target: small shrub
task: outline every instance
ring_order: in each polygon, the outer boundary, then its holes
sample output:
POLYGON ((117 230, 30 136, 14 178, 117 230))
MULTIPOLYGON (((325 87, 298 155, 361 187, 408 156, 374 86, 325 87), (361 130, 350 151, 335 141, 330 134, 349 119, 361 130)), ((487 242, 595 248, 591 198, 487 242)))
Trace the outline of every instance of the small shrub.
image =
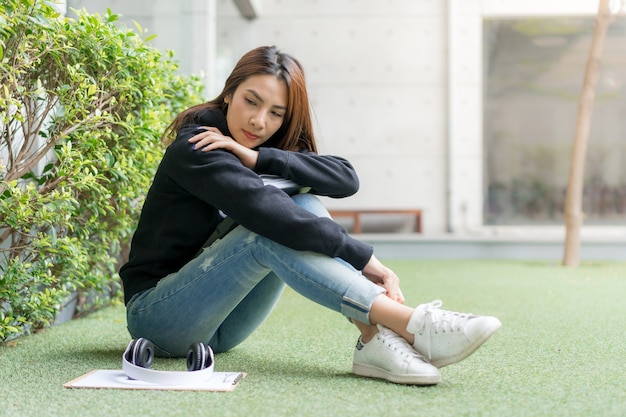
POLYGON ((172 53, 165 55, 147 45, 140 32, 115 26, 117 16, 109 11, 105 16, 78 11, 75 19, 61 18, 51 2, 43 0, 4 0, 0 6, 0 341, 8 340, 20 334, 46 326, 53 320, 62 301, 73 292, 80 292, 83 311, 118 300, 121 292, 117 270, 124 257, 146 192, 163 151, 160 136, 168 122, 182 109, 200 101, 201 83, 197 77, 179 77, 172 53))

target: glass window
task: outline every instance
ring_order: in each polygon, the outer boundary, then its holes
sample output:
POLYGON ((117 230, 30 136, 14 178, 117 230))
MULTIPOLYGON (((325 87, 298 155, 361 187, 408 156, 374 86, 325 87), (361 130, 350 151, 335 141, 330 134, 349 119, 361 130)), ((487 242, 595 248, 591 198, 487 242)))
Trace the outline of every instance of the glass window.
MULTIPOLYGON (((490 225, 562 224, 572 145, 575 133, 578 105, 595 22, 594 18, 532 19, 489 19, 484 21, 483 43, 484 75, 484 222, 490 225)), ((626 96, 624 89, 626 70, 626 19, 618 19, 610 26, 606 41, 594 108, 586 162, 584 197, 585 224, 625 225, 626 220, 626 96)))

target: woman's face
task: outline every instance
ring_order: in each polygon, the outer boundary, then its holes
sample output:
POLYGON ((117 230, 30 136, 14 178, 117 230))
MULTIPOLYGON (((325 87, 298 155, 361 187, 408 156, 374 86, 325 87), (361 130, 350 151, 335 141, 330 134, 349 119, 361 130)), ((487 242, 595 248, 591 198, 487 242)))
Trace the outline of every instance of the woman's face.
POLYGON ((258 147, 269 139, 282 126, 287 108, 288 93, 286 83, 275 76, 269 75, 252 75, 239 85, 233 94, 224 98, 228 106, 226 117, 228 127, 233 139, 242 145, 250 149, 258 147))

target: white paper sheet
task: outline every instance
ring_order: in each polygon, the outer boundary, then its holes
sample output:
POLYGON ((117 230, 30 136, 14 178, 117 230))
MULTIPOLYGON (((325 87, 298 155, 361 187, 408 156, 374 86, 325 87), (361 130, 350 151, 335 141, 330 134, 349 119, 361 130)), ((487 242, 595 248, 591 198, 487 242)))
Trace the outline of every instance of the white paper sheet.
POLYGON ((225 392, 234 390, 241 381, 248 374, 240 372, 214 372, 214 375, 207 381, 199 384, 171 386, 157 384, 131 379, 127 377, 122 370, 94 370, 63 385, 66 388, 87 388, 100 389, 104 388, 113 389, 159 390, 179 390, 202 391, 214 391, 225 392))

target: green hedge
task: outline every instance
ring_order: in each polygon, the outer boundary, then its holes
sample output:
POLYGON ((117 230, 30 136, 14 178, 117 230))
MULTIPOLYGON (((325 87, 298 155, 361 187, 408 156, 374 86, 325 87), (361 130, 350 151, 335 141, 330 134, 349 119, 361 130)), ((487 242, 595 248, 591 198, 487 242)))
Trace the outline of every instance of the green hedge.
POLYGON ((53 321, 62 302, 72 293, 79 293, 83 312, 111 302, 119 302, 121 293, 117 270, 123 260, 147 190, 163 151, 160 137, 166 125, 182 109, 201 100, 201 84, 198 78, 176 76, 177 66, 170 52, 166 56, 148 45, 141 29, 131 30, 116 26, 117 16, 108 11, 105 16, 78 11, 75 19, 61 18, 51 2, 42 0, 4 0, 0 5, 0 342, 49 325, 53 321))

